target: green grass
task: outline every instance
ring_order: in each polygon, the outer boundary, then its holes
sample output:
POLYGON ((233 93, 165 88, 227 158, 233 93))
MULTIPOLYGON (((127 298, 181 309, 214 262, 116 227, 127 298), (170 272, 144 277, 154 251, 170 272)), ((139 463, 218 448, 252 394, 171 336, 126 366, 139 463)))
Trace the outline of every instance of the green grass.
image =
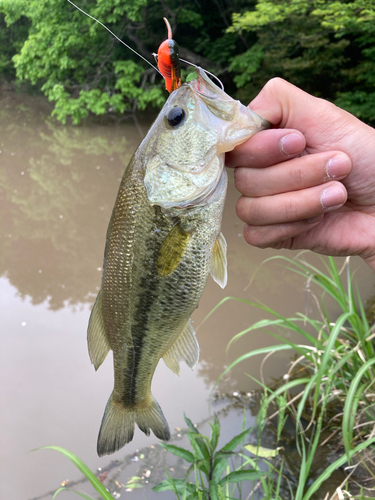
MULTIPOLYGON (((165 469, 167 479, 153 487, 154 492, 163 492, 169 490, 173 491, 178 500, 222 500, 226 499, 237 500, 242 497, 242 482, 262 480, 266 474, 247 454, 244 441, 252 429, 245 429, 222 447, 218 448, 220 433, 220 424, 216 415, 211 425, 211 433, 210 438, 201 434, 186 415, 185 420, 188 426, 188 437, 193 451, 171 444, 161 443, 162 447, 170 453, 185 460, 190 466, 183 479, 175 479, 171 477, 167 469, 165 469)), ((114 498, 107 490, 99 480, 79 458, 71 452, 58 446, 48 446, 38 449, 49 449, 57 451, 68 457, 90 482, 103 500, 114 500, 114 498)), ((87 500, 93 500, 89 496, 66 487, 62 487, 55 492, 53 499, 64 490, 72 491, 87 500)), ((266 450, 274 454, 275 450, 266 450)), ((127 485, 133 482, 130 480, 127 485)))
MULTIPOLYGON (((301 259, 293 260, 278 256, 287 264, 288 268, 306 278, 311 298, 316 302, 320 316, 317 320, 299 312, 288 319, 265 305, 230 297, 217 304, 216 309, 229 300, 236 300, 261 309, 271 318, 261 320, 233 337, 227 348, 235 342, 262 329, 281 342, 273 346, 245 353, 229 365, 217 382, 235 366, 245 362, 255 355, 269 355, 280 350, 291 349, 297 353, 297 360, 287 375, 288 381, 273 389, 263 386, 264 394, 258 420, 259 439, 272 405, 277 407, 272 418, 278 417, 277 440, 280 436, 288 415, 295 421, 295 439, 300 458, 300 468, 297 487, 291 498, 298 500, 309 500, 335 470, 347 462, 352 463, 355 456, 374 445, 375 403, 375 357, 374 328, 369 325, 359 293, 354 290, 348 260, 345 269, 345 284, 333 258, 328 258, 328 262, 322 259, 325 266, 324 272, 301 259), (317 449, 321 444, 323 427, 329 430, 327 408, 338 407, 336 418, 331 419, 331 429, 340 421, 340 430, 333 433, 337 443, 340 438, 344 451, 342 457, 333 462, 314 482, 311 486, 307 487, 317 449), (337 318, 329 317, 326 305, 329 298, 339 306, 340 314, 337 318), (300 342, 293 342, 284 337, 291 332, 300 336, 300 342), (302 416, 306 417, 309 412, 309 424, 302 425, 302 416), (292 391, 298 387, 298 398, 292 391)), ((368 469, 370 474, 375 479, 374 466, 372 462, 368 469)), ((279 498, 269 495, 265 490, 264 499, 279 498)))
MULTIPOLYGON (((185 460, 190 465, 185 477, 175 479, 166 470, 166 479, 153 488, 154 492, 172 490, 178 500, 231 500, 243 498, 243 482, 254 481, 254 491, 262 491, 262 500, 311 500, 319 493, 319 500, 323 500, 321 489, 334 472, 348 462, 352 464, 360 462, 368 471, 369 479, 375 479, 375 466, 369 453, 364 458, 363 452, 373 451, 375 443, 375 328, 367 321, 365 309, 358 292, 354 289, 348 261, 346 267, 340 273, 333 259, 323 260, 325 272, 300 259, 281 258, 291 270, 306 278, 311 299, 317 304, 319 318, 311 318, 302 312, 287 318, 266 306, 241 299, 229 297, 220 302, 210 314, 226 302, 233 300, 262 309, 269 318, 261 320, 234 336, 228 346, 260 330, 266 331, 280 343, 245 353, 230 364, 216 382, 238 365, 244 366, 254 356, 267 355, 284 350, 295 351, 297 358, 290 368, 285 381, 272 388, 259 383, 263 394, 257 420, 258 450, 243 444, 251 429, 245 429, 219 450, 220 424, 216 416, 211 426, 211 437, 202 436, 186 416, 191 450, 169 444, 161 444, 170 453, 185 460), (288 420, 295 422, 294 440, 298 455, 298 478, 288 478, 287 463, 282 454, 277 460, 273 460, 285 433, 285 425, 288 420), (312 481, 317 451, 329 441, 343 453, 312 481), (268 421, 275 430, 275 445, 273 451, 261 448, 262 434, 268 421), (333 300, 340 310, 338 317, 332 318, 327 311, 327 300, 333 300), (288 338, 290 331, 301 338, 299 342, 291 342, 288 338)), ((49 447, 65 454, 85 475, 104 500, 113 498, 91 472, 75 455, 59 447, 49 447)), ((350 498, 367 499, 366 490, 363 486, 357 496, 350 494, 351 484, 349 479, 325 495, 324 500, 350 498)), ((251 500, 256 497, 251 493, 245 497, 251 500)))
POLYGON ((167 451, 191 464, 184 479, 173 479, 166 470, 168 478, 154 487, 153 491, 159 492, 170 490, 174 492, 177 499, 182 500, 220 500, 241 498, 243 481, 255 481, 262 478, 267 474, 256 465, 253 465, 252 460, 246 455, 243 443, 252 428, 246 429, 234 437, 222 448, 217 450, 220 433, 220 424, 216 414, 211 427, 211 437, 202 436, 189 419, 185 415, 185 420, 189 428, 188 435, 192 451, 173 445, 161 444, 167 451), (237 447, 241 445, 241 450, 236 452, 237 447), (194 480, 190 480, 193 474, 194 480))
MULTIPOLYGON (((113 496, 111 495, 99 480, 90 470, 84 463, 81 459, 80 459, 74 454, 68 450, 64 448, 57 446, 45 446, 47 447, 38 448, 38 450, 47 449, 53 450, 57 451, 65 456, 72 461, 72 462, 84 475, 86 477, 103 500, 114 500, 113 496)), ((76 491, 69 489, 71 488, 62 487, 57 490, 53 496, 53 500, 55 499, 58 494, 62 491, 66 490, 73 491, 79 496, 83 497, 87 500, 91 500, 93 498, 86 495, 76 491)))

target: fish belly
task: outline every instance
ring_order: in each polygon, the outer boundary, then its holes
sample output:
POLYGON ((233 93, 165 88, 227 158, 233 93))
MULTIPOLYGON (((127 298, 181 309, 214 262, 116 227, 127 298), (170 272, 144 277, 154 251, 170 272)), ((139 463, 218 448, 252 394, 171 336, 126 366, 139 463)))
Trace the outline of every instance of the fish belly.
POLYGON ((169 439, 169 427, 161 410, 151 393, 152 376, 160 359, 169 353, 189 329, 191 314, 197 307, 208 278, 213 248, 220 229, 226 186, 225 173, 225 189, 210 204, 182 215, 178 220, 191 229, 191 237, 179 263, 172 273, 165 276, 158 274, 156 265, 162 245, 176 223, 176 218, 165 216, 160 208, 149 204, 143 180, 143 173, 134 159, 123 176, 108 230, 104 264, 101 304, 105 334, 114 357, 114 389, 107 405, 98 439, 98 454, 103 455, 117 450, 132 439, 135 421, 144 433, 149 434, 151 428, 160 439, 169 439))

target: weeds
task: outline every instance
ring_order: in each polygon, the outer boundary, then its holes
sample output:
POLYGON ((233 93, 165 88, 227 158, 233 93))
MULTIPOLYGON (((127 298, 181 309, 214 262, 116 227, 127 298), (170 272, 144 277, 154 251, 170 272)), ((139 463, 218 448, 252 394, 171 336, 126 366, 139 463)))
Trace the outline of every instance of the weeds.
POLYGON ((243 444, 241 452, 236 453, 234 450, 241 444, 250 432, 251 428, 245 430, 233 438, 223 447, 217 450, 220 433, 220 424, 216 415, 211 425, 211 434, 210 438, 201 435, 189 419, 185 415, 185 420, 189 429, 188 436, 193 452, 183 448, 162 443, 163 448, 191 464, 184 479, 173 479, 167 472, 168 478, 154 487, 153 491, 159 492, 169 490, 173 490, 177 499, 196 500, 215 500, 234 499, 235 489, 241 495, 242 481, 254 481, 263 477, 266 473, 260 470, 257 465, 252 466, 252 460, 244 454, 243 444), (230 463, 236 456, 241 462, 230 473, 230 463), (190 482, 190 476, 194 472, 194 482, 190 482), (230 489, 230 484, 236 485, 230 489))
MULTIPOLYGON (((313 319, 306 314, 298 313, 293 317, 286 318, 264 305, 241 300, 245 303, 261 309, 272 317, 254 324, 234 337, 228 346, 245 336, 262 328, 282 343, 274 346, 246 353, 229 365, 220 378, 237 365, 256 355, 263 354, 267 355, 285 349, 293 349, 298 353, 298 357, 285 377, 287 381, 273 390, 263 385, 264 395, 259 413, 258 424, 259 438, 267 420, 278 418, 277 429, 277 442, 281 436, 288 416, 295 422, 295 442, 300 458, 300 467, 298 481, 294 495, 294 500, 309 500, 335 470, 347 463, 352 464, 352 458, 375 443, 375 359, 374 328, 369 325, 359 293, 354 293, 348 260, 346 264, 346 287, 333 258, 329 258, 324 272, 300 259, 294 260, 278 257, 287 262, 290 269, 306 278, 310 295, 317 305, 321 318, 313 319), (344 451, 341 457, 330 464, 311 486, 307 486, 318 447, 327 444, 334 436, 338 445, 342 443, 344 451), (334 300, 342 312, 337 319, 330 318, 327 312, 326 303, 328 296, 334 300), (301 343, 290 342, 283 335, 284 331, 297 333, 301 338, 301 343), (321 301, 310 289, 314 286, 323 291, 321 301), (331 419, 327 418, 327 409, 337 408, 336 414, 331 419), (332 429, 331 436, 323 442, 322 435, 323 427, 326 432, 332 429), (263 416, 273 408, 277 409, 268 417, 263 416), (340 427, 332 430, 339 421, 340 427), (292 392, 298 387, 298 395, 292 392)), ((369 456, 368 473, 374 478, 375 465, 369 456)), ((233 298, 226 298, 217 307, 227 300, 240 300, 233 298)))
MULTIPOLYGON (((245 429, 219 450, 220 423, 215 415, 210 437, 201 435, 189 419, 185 417, 192 451, 170 444, 162 444, 165 450, 191 464, 185 478, 173 479, 166 470, 167 478, 152 489, 157 492, 172 490, 178 500, 229 500, 243 498, 244 486, 249 489, 249 481, 253 481, 252 489, 246 496, 247 500, 256 498, 264 500, 309 500, 315 498, 330 500, 374 498, 365 495, 374 488, 359 486, 357 495, 353 493, 352 484, 358 465, 368 472, 368 479, 375 479, 375 464, 372 459, 375 440, 375 339, 374 327, 370 325, 358 292, 354 291, 348 261, 346 265, 346 281, 345 286, 334 260, 328 257, 324 272, 300 259, 292 260, 281 257, 293 271, 305 277, 309 294, 316 303, 320 318, 314 319, 300 312, 288 319, 264 305, 229 297, 220 302, 210 314, 228 300, 236 300, 263 310, 271 318, 261 320, 233 337, 229 345, 260 329, 265 330, 280 342, 276 345, 245 353, 230 364, 216 383, 235 366, 257 355, 266 355, 266 359, 276 352, 284 350, 293 350, 298 354, 281 384, 271 388, 258 381, 263 390, 256 428, 257 445, 245 445, 244 441, 251 429, 245 429), (274 463, 267 459, 276 455, 285 436, 287 422, 294 422, 293 441, 299 456, 297 478, 291 478, 287 468, 287 453, 274 463), (313 478, 312 474, 318 453, 327 444, 335 445, 336 451, 341 450, 318 477, 313 478), (345 465, 350 474, 333 492, 322 493, 323 484, 336 471, 345 465), (269 450, 261 446, 263 432, 268 421, 275 428, 275 449, 269 450), (333 299, 341 311, 338 318, 330 318, 326 308, 327 298, 333 299), (283 332, 293 332, 302 338, 298 344, 287 339, 283 332)), ((113 498, 98 480, 77 457, 66 450, 56 447, 49 447, 63 453, 75 463, 105 500, 113 498)))

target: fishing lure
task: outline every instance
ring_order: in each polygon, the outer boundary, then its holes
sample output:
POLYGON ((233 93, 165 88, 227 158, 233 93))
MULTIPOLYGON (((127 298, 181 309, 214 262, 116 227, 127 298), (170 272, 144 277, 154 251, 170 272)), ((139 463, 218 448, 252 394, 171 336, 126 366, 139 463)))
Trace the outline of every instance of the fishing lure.
POLYGON ((168 32, 168 39, 160 44, 156 58, 158 68, 165 80, 166 89, 168 92, 172 92, 181 86, 181 79, 180 62, 178 50, 178 45, 176 41, 172 39, 172 30, 168 21, 164 16, 164 20, 167 26, 168 32))
POLYGON ((171 95, 125 170, 108 228, 101 287, 90 317, 87 336, 90 359, 96 370, 101 366, 109 351, 113 351, 114 373, 114 389, 108 401, 99 432, 97 450, 99 456, 114 453, 133 439, 135 425, 148 436, 151 430, 158 439, 170 440, 170 428, 161 408, 151 393, 152 377, 161 358, 174 373, 179 374, 181 360, 193 369, 198 362, 199 348, 190 316, 197 308, 209 275, 224 289, 227 281, 226 241, 220 229, 227 186, 227 175, 224 167, 225 154, 257 132, 269 126, 263 119, 215 85, 201 68, 197 68, 195 77, 181 87, 178 50, 168 26, 168 38, 159 48, 158 65, 171 95))
MULTIPOLYGON (((167 19, 163 18, 167 26, 168 32, 168 39, 161 43, 157 54, 153 54, 159 67, 156 67, 144 57, 123 41, 105 25, 94 17, 89 14, 72 2, 72 0, 66 0, 78 10, 99 24, 104 28, 117 40, 142 59, 148 64, 165 79, 166 88, 170 93, 181 86, 181 82, 180 61, 199 69, 197 65, 189 61, 183 59, 179 57, 179 52, 178 45, 172 38, 172 30, 167 19)), ((209 75, 218 82, 223 91, 224 87, 220 79, 215 75, 204 69, 205 73, 209 75)))

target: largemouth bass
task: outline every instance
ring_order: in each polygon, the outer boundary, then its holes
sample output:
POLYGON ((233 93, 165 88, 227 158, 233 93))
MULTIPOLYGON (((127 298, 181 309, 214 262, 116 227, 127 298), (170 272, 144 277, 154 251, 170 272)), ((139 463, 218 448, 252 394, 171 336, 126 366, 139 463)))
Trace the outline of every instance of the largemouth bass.
POLYGON ((91 361, 97 370, 111 348, 114 361, 114 388, 106 407, 99 433, 97 449, 99 456, 114 453, 133 439, 135 424, 147 435, 152 431, 161 441, 171 438, 168 424, 159 405, 151 394, 151 380, 161 357, 172 371, 179 374, 179 364, 182 360, 192 369, 198 361, 199 349, 190 317, 198 305, 209 275, 223 288, 227 283, 226 242, 220 230, 227 185, 227 176, 224 166, 224 154, 268 126, 267 122, 239 102, 234 100, 212 82, 201 69, 197 69, 197 77, 172 93, 143 141, 135 153, 124 173, 108 228, 103 269, 102 285, 91 314, 88 329, 88 348, 91 361))

